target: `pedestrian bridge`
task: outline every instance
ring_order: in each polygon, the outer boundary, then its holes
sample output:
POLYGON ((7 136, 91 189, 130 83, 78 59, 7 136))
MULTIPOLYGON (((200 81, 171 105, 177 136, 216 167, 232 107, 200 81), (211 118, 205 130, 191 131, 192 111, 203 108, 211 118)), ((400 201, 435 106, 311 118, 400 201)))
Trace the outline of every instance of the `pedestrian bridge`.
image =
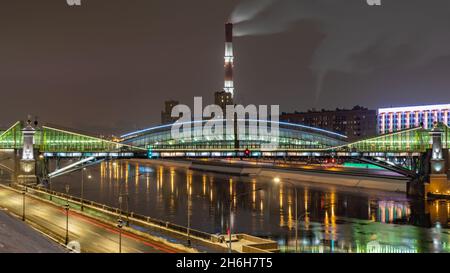
MULTIPOLYGON (((136 147, 105 139, 88 135, 70 130, 54 127, 56 126, 42 126, 35 129, 33 146, 40 154, 48 156, 55 156, 59 154, 61 157, 72 156, 76 157, 87 156, 103 156, 107 155, 118 156, 125 156, 132 157, 134 153, 145 152, 145 148, 136 147)), ((0 132, 0 150, 19 150, 23 148, 24 142, 23 132, 24 126, 24 122, 18 121, 4 132, 0 132)))
MULTIPOLYGON (((426 173, 429 160, 429 151, 432 146, 433 139, 430 131, 422 128, 413 128, 349 143, 346 136, 337 133, 302 125, 282 122, 260 121, 247 122, 245 123, 245 132, 240 134, 238 141, 236 135, 228 135, 224 132, 220 134, 203 134, 200 127, 195 126, 195 122, 188 124, 193 137, 178 138, 174 139, 171 132, 172 125, 164 125, 150 128, 126 134, 114 141, 55 126, 46 125, 33 128, 33 145, 34 153, 39 155, 39 159, 44 159, 44 176, 53 177, 81 169, 89 165, 96 164, 101 161, 116 158, 198 158, 243 157, 320 158, 341 157, 365 162, 412 177, 420 173, 426 173), (76 158, 80 160, 61 169, 58 165, 56 170, 52 172, 47 168, 47 158, 56 157, 58 162, 60 158, 76 158), (269 132, 259 131, 259 124, 269 124, 271 128, 279 128, 279 134, 275 137, 269 132), (275 141, 277 146, 268 150, 265 145, 275 141)), ((24 134, 30 127, 19 121, 5 131, 0 133, 0 152, 5 150, 14 151, 16 158, 24 147, 24 134)), ((433 134, 439 131, 441 135, 442 148, 447 150, 447 158, 450 145, 449 127, 442 124, 435 128, 433 134)))
MULTIPOLYGON (((252 129, 250 124, 246 123, 246 133, 236 141, 235 135, 217 134, 207 135, 195 132, 196 128, 194 123, 189 124, 188 128, 191 128, 193 137, 174 139, 171 134, 171 125, 158 126, 122 135, 122 143, 135 147, 139 147, 148 150, 151 157, 237 157, 245 156, 252 157, 289 157, 318 156, 334 154, 352 156, 368 155, 373 156, 418 156, 430 149, 432 144, 431 131, 421 127, 407 129, 397 132, 369 138, 354 142, 347 142, 346 136, 333 132, 311 127, 283 122, 278 122, 279 132, 276 149, 263 149, 263 144, 268 144, 272 140, 270 134, 254 134, 250 132, 260 132, 252 129)), ((443 124, 439 126, 443 133, 443 148, 449 149, 450 145, 449 127, 443 124)))
MULTIPOLYGON (((244 123, 245 128, 245 132, 238 132, 239 137, 233 134, 227 134, 224 129, 222 133, 208 132, 203 131, 203 127, 207 121, 200 122, 202 126, 197 126, 196 122, 184 123, 184 129, 189 128, 192 137, 179 138, 174 139, 171 132, 172 126, 171 124, 146 129, 126 134, 122 136, 122 143, 133 146, 145 148, 150 151, 152 157, 183 157, 200 156, 204 157, 215 156, 222 156, 226 157, 241 156, 246 151, 250 151, 250 156, 262 156, 278 152, 288 152, 321 151, 345 144, 347 137, 343 135, 321 129, 301 125, 282 122, 274 122, 263 120, 237 120, 244 123), (267 125, 268 129, 278 128, 278 136, 274 136, 270 131, 260 130, 260 124, 267 125), (274 142, 276 144, 275 148, 269 148, 274 142)), ((281 154, 272 154, 275 156, 281 156, 281 154)))
MULTIPOLYGON (((172 138, 171 131, 172 125, 164 125, 141 130, 123 135, 120 139, 114 141, 94 136, 71 129, 64 129, 60 127, 47 125, 36 128, 34 136, 34 148, 41 154, 48 157, 73 157, 104 156, 108 155, 130 157, 138 156, 161 157, 239 157, 243 156, 254 157, 266 156, 271 157, 285 157, 318 156, 331 154, 352 155, 358 156, 365 155, 379 156, 388 155, 420 155, 431 148, 432 142, 430 131, 419 127, 348 143, 344 135, 317 128, 283 122, 277 122, 279 134, 276 140, 277 146, 273 149, 264 149, 263 145, 274 141, 273 136, 269 134, 261 134, 257 128, 250 128, 254 126, 258 127, 260 123, 274 123, 269 121, 258 121, 253 124, 245 123, 245 132, 237 141, 235 135, 227 135, 226 133, 206 135, 196 132, 197 129, 193 121, 188 128, 191 128, 193 137, 177 139, 172 138)), ((0 150, 19 150, 23 148, 23 135, 24 123, 19 121, 8 129, 0 133, 0 150)), ((450 146, 450 131, 448 126, 441 124, 443 148, 447 150, 450 146)))

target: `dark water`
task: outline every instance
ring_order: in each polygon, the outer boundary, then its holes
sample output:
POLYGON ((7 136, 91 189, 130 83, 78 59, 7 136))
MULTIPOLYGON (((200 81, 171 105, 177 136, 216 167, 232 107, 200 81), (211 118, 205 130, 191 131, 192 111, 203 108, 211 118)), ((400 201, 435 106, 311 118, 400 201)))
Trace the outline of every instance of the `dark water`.
MULTIPOLYGON (((283 181, 279 184, 275 183, 272 178, 252 177, 240 177, 214 173, 191 171, 183 168, 121 161, 104 163, 87 169, 84 174, 84 198, 119 208, 119 194, 127 192, 129 197, 128 205, 130 211, 187 226, 189 217, 192 228, 212 233, 226 233, 228 227, 230 196, 232 207, 232 225, 234 231, 270 238, 278 241, 282 251, 295 251, 295 192, 293 187, 283 181)), ((357 190, 333 186, 323 186, 302 183, 297 185, 299 225, 298 234, 298 250, 305 252, 448 252, 450 239, 447 227, 447 220, 450 209, 450 203, 444 202, 416 203, 407 200, 404 194, 357 190)), ((63 192, 66 184, 70 184, 70 194, 80 196, 81 172, 52 179, 52 189, 63 192)), ((126 209, 125 200, 122 208, 126 209)))

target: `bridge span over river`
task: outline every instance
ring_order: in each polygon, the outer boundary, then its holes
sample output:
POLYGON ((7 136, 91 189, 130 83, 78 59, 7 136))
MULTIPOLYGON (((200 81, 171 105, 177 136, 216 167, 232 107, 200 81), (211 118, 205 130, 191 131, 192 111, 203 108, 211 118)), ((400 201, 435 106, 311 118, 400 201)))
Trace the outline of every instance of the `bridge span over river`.
POLYGON ((228 136, 225 132, 206 134, 193 122, 184 125, 192 131, 189 137, 173 139, 171 132, 172 125, 162 125, 125 134, 118 139, 113 140, 74 130, 51 125, 39 125, 28 122, 18 121, 8 129, 0 133, 0 167, 6 168, 15 173, 18 180, 24 181, 43 180, 68 173, 105 160, 123 158, 169 159, 178 158, 277 158, 312 161, 325 159, 358 161, 384 168, 413 179, 429 182, 431 175, 449 176, 449 154, 450 140, 449 127, 443 124, 437 124, 433 130, 428 130, 421 127, 407 129, 354 142, 348 142, 346 136, 321 129, 291 123, 262 120, 237 120, 244 123, 245 131, 228 136), (75 158, 79 161, 67 166, 57 166, 56 170, 48 170, 48 161, 51 157, 57 160, 64 158, 75 158), (278 128, 279 132, 275 140, 273 135, 257 128, 262 124, 278 128), (9 167, 1 161, 14 160, 14 165, 9 167), (274 142, 278 145, 268 149, 266 145, 274 142))

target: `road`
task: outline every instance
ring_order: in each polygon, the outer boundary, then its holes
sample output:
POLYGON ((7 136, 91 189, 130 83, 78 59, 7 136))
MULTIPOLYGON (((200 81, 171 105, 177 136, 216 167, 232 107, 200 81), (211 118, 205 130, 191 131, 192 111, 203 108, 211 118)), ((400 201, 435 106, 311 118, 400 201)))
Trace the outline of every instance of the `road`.
MULTIPOLYGON (((119 233, 118 228, 69 210, 69 242, 74 241, 78 242, 81 248, 81 252, 96 253, 115 253, 119 252, 119 233)), ((66 209, 26 196, 26 219, 41 231, 56 237, 60 240, 64 240, 66 232, 66 209)), ((153 241, 128 232, 122 232, 122 252, 131 253, 175 253, 180 251, 164 244, 160 242, 153 241)), ((23 195, 19 193, 0 186, 0 207, 5 208, 9 211, 22 216, 23 206, 23 195)))

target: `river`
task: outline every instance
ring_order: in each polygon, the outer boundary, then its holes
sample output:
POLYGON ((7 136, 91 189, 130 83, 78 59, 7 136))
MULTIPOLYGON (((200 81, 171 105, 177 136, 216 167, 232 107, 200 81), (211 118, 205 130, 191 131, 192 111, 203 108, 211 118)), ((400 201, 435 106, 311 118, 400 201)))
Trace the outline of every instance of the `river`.
MULTIPOLYGON (((84 171, 84 198, 119 208, 119 194, 127 193, 128 201, 123 197, 122 208, 133 212, 186 226, 190 223, 192 228, 212 233, 227 233, 230 203, 232 208, 232 224, 233 232, 246 233, 276 240, 282 252, 295 252, 295 191, 292 185, 282 181, 275 183, 273 178, 263 177, 242 177, 208 172, 194 171, 179 167, 157 165, 150 162, 144 164, 125 160, 102 163, 88 168, 84 171)), ((296 182, 299 221, 297 247, 300 252, 450 252, 449 242, 448 217, 450 209, 450 203, 445 201, 425 202, 414 202, 407 199, 404 193, 385 192, 296 182)), ((80 196, 81 182, 81 171, 52 179, 51 186, 53 190, 64 192, 67 183, 71 195, 80 196)))

